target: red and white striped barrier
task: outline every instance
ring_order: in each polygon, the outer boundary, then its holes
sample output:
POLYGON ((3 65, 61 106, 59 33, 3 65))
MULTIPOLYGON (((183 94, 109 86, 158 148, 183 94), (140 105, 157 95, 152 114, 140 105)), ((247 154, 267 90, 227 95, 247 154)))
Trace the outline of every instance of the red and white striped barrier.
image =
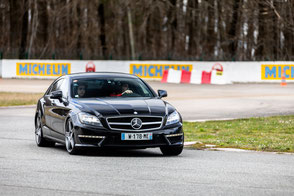
POLYGON ((191 72, 191 76, 190 83, 195 84, 201 84, 202 80, 202 72, 198 70, 192 70, 191 72))
POLYGON ((161 82, 166 83, 181 83, 202 84, 229 84, 231 83, 228 79, 224 73, 222 65, 218 64, 216 64, 212 67, 211 71, 202 71, 194 70, 190 71, 182 70, 175 70, 173 69, 165 70, 162 78, 161 82))
POLYGON ((167 82, 170 83, 180 83, 181 81, 181 71, 172 69, 169 69, 167 78, 167 82))
POLYGON ((164 71, 163 76, 161 82, 164 83, 191 83, 191 77, 192 73, 189 71, 183 70, 179 70, 169 69, 164 71))

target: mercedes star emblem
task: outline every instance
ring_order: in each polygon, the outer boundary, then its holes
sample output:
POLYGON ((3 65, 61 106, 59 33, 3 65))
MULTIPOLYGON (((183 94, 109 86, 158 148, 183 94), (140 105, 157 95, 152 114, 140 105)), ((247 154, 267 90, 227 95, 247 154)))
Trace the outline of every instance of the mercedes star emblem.
POLYGON ((131 121, 131 124, 132 128, 136 129, 140 129, 142 127, 142 123, 141 119, 137 118, 133 118, 131 121))

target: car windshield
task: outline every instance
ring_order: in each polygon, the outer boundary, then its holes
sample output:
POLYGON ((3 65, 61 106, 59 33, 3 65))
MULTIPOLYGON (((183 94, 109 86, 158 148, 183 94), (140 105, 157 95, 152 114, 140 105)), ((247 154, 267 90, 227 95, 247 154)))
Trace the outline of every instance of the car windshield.
POLYGON ((152 97, 154 96, 150 89, 139 79, 121 78, 104 79, 100 78, 83 78, 79 79, 73 79, 71 85, 71 97, 76 98, 89 98, 116 97, 152 97))

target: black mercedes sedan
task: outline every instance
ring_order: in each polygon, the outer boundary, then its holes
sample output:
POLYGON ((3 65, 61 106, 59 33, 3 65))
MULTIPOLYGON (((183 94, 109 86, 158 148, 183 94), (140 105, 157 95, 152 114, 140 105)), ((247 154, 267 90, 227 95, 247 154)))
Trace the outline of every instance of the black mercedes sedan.
POLYGON ((173 106, 160 98, 167 96, 167 92, 163 90, 159 90, 157 95, 148 84, 138 77, 133 75, 120 73, 103 73, 96 72, 92 73, 80 73, 62 76, 56 79, 50 86, 43 96, 38 100, 35 118, 35 139, 38 146, 53 146, 57 143, 64 143, 69 154, 79 154, 82 148, 91 147, 139 148, 160 147, 161 151, 164 155, 178 155, 183 151, 184 136, 181 116, 173 106))

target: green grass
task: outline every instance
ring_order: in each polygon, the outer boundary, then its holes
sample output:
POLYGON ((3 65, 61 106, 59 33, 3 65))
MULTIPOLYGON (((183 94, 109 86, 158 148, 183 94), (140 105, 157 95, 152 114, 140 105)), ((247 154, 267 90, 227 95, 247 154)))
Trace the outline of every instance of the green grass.
POLYGON ((0 106, 11 106, 24 105, 28 105, 37 104, 37 100, 44 94, 40 93, 24 93, 6 92, 0 92, 0 106))
POLYGON ((197 122, 194 123, 188 122, 183 123, 185 135, 185 141, 198 141, 201 142, 193 146, 196 148, 204 148, 205 144, 213 144, 218 147, 229 148, 236 148, 261 151, 282 152, 294 152, 294 116, 278 116, 276 117, 268 117, 244 119, 225 121, 219 121, 197 122))

